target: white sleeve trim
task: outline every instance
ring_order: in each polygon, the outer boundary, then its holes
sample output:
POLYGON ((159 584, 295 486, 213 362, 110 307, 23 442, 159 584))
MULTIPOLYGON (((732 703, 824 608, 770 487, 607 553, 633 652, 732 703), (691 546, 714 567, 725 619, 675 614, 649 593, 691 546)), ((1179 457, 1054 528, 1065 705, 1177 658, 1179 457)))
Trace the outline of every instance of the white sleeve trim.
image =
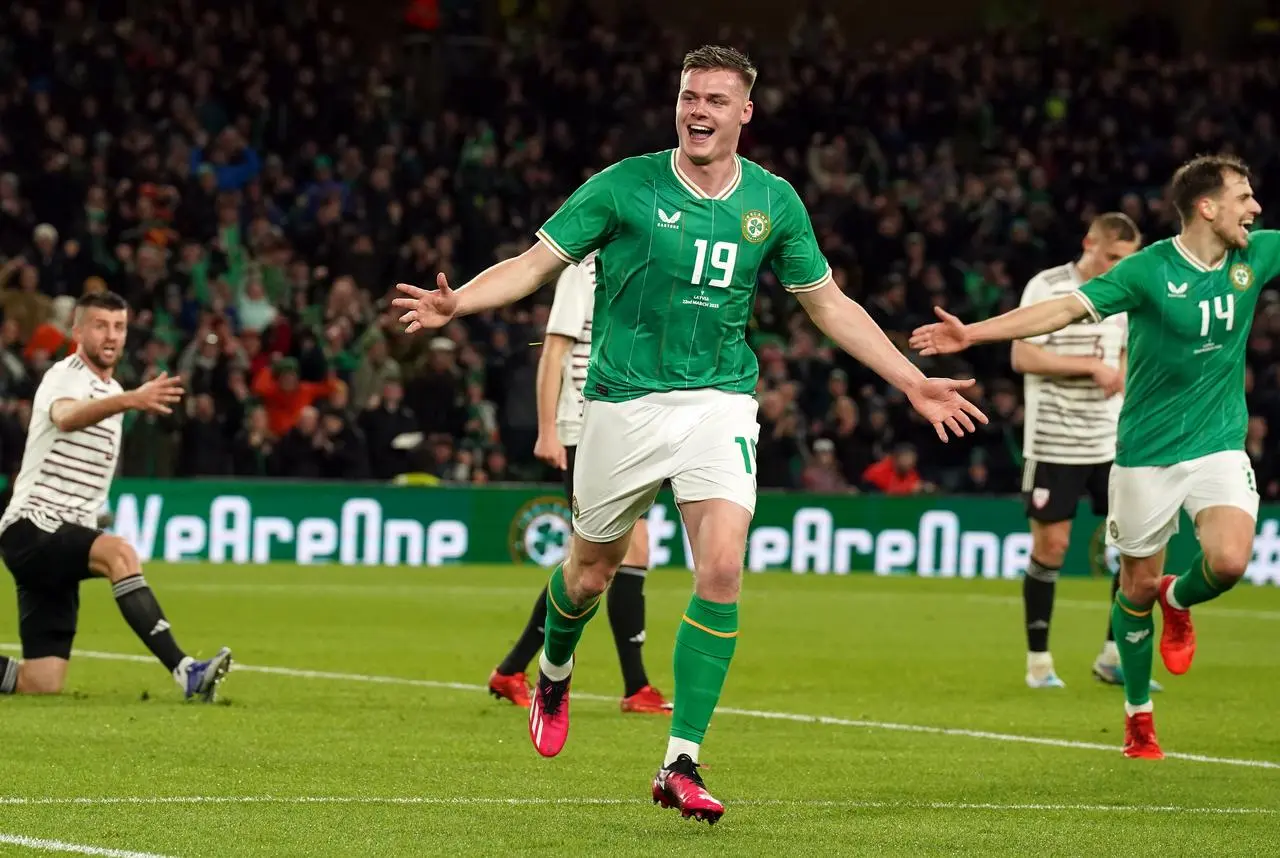
POLYGON ((828 281, 832 280, 832 271, 829 265, 828 265, 823 275, 819 278, 806 284, 792 285, 784 285, 784 289, 791 293, 796 293, 813 291, 825 285, 828 281))
POLYGON ((574 266, 581 261, 574 258, 566 251, 542 229, 539 229, 535 235, 541 241, 559 258, 563 261, 574 266))
POLYGON ((1083 305, 1089 317, 1093 322, 1097 323, 1102 321, 1103 317, 1099 314, 1091 300, 1081 290, 1077 290, 1069 294, 1077 298, 1083 305))

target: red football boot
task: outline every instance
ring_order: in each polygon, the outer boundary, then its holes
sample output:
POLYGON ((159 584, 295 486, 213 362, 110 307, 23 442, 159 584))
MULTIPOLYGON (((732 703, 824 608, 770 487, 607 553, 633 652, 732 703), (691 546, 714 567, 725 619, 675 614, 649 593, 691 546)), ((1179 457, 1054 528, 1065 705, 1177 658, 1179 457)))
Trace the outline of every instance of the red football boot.
POLYGON ((1125 729, 1125 742, 1123 750, 1124 755, 1129 758, 1158 760, 1164 758, 1164 754, 1159 746, 1155 733, 1152 712, 1141 712, 1126 716, 1125 729))
POLYGON ((529 735, 536 749, 543 757, 555 757, 562 749, 567 739, 569 728, 569 691, 571 676, 559 681, 549 680, 540 670, 530 707, 529 722, 529 735))
POLYGON ((1169 593, 1176 579, 1174 575, 1163 576, 1159 586, 1159 600, 1163 615, 1163 625, 1159 649, 1165 667, 1172 674, 1178 675, 1185 674, 1190 668, 1196 650, 1196 641, 1190 611, 1172 607, 1168 600, 1169 593))
POLYGON ((488 683, 488 690, 496 699, 505 699, 517 706, 525 708, 530 708, 529 689, 525 673, 521 672, 510 675, 501 674, 495 669, 491 674, 488 683))
POLYGON ((659 690, 650 685, 646 685, 634 694, 621 699, 620 708, 623 713, 654 714, 671 714, 672 704, 667 701, 659 690))
POLYGON ((659 804, 664 808, 675 808, 681 812, 682 817, 705 821, 712 825, 720 819, 725 810, 724 805, 709 794, 698 771, 699 766, 688 755, 680 754, 674 762, 658 771, 652 783, 652 797, 655 804, 659 804))

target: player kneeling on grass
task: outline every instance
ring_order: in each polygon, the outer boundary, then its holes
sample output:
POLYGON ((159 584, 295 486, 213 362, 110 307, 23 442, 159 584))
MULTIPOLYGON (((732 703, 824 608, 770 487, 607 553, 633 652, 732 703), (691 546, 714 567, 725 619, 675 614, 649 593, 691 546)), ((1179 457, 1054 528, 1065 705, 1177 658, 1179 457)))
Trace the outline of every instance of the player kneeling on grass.
POLYGON ((1119 417, 1116 459, 1110 475, 1107 541, 1121 553, 1121 585, 1112 610, 1113 629, 1124 677, 1126 722, 1124 753, 1129 757, 1162 758, 1153 725, 1150 679, 1153 659, 1154 605, 1159 602, 1164 620, 1159 652, 1170 674, 1187 672, 1197 645, 1188 608, 1219 596, 1243 578, 1251 559, 1259 502, 1254 473, 1244 448, 1248 419, 1244 385, 1246 346, 1261 286, 1280 274, 1280 231, 1249 229, 1261 208, 1253 194, 1248 167, 1233 156, 1200 156, 1181 166, 1171 181, 1171 197, 1183 223, 1180 235, 1137 252, 1069 294, 969 325, 940 310, 942 322, 918 328, 910 342, 925 355, 956 353, 974 344, 1035 337, 1057 331, 1086 317, 1096 323, 1117 313, 1127 313, 1129 358, 1125 400, 1119 417), (1165 550, 1184 508, 1194 523, 1201 550, 1181 576, 1163 576, 1165 550))
POLYGON ((630 548, 634 526, 669 479, 694 556, 694 591, 679 623, 674 653, 674 708, 666 755, 649 788, 654 802, 711 823, 721 818, 725 806, 709 793, 699 771, 699 751, 725 683, 739 636, 738 602, 748 532, 756 501, 757 361, 746 340, 760 272, 767 265, 828 337, 900 390, 942 439, 974 430, 973 420, 986 419, 959 391, 974 382, 925 378, 854 301, 835 284, 801 200, 789 183, 736 154, 741 128, 753 115, 749 95, 757 70, 734 49, 707 46, 686 56, 675 113, 678 148, 622 161, 588 179, 543 226, 531 250, 489 268, 455 293, 441 273, 436 291, 399 283, 405 297, 394 299, 409 333, 442 326, 453 318, 514 303, 598 249, 592 354, 584 389, 586 404, 574 478, 572 507, 574 532, 569 558, 549 579, 546 635, 530 712, 529 735, 539 754, 554 757, 565 745, 569 728, 569 693, 577 643, 630 548))
POLYGON ((10 501, 0 521, 0 554, 16 583, 23 660, 0 656, 0 693, 53 694, 63 689, 77 624, 80 582, 93 576, 109 579, 118 607, 133 631, 172 674, 186 697, 210 701, 231 664, 231 650, 224 648, 210 660, 198 661, 185 654, 176 643, 168 621, 143 576, 137 552, 122 539, 97 529, 99 510, 105 505, 119 452, 124 412, 134 410, 167 415, 182 396, 181 380, 164 374, 127 393, 112 376, 125 347, 129 305, 113 292, 82 296, 77 305, 73 331, 78 351, 49 368, 35 394, 22 465, 10 501))

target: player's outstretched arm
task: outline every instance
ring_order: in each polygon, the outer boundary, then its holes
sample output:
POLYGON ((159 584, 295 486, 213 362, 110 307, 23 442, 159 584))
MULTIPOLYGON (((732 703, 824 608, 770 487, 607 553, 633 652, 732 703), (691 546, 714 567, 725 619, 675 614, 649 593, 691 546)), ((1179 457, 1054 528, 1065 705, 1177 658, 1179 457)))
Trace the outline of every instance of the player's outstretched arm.
POLYGON ((960 394, 959 390, 970 386, 975 382, 949 379, 928 378, 899 351, 860 305, 850 299, 829 279, 826 284, 814 290, 796 293, 798 299, 816 325, 842 349, 906 394, 915 409, 933 425, 941 440, 947 441, 949 431, 958 437, 975 430, 974 419, 984 424, 989 421, 979 408, 960 394))
POLYGON ((1084 302, 1073 294, 1019 308, 983 321, 966 325, 953 315, 939 308, 934 308, 940 322, 918 327, 911 335, 909 345, 926 356, 960 352, 974 345, 990 342, 1018 340, 1054 332, 1089 315, 1084 302))
POLYGON ((179 401, 184 391, 180 377, 163 373, 134 390, 95 400, 62 398, 54 401, 50 407, 50 418, 60 432, 73 432, 87 428, 115 415, 131 410, 140 410, 157 414, 172 414, 172 406, 179 401))
POLYGON ((437 290, 430 290, 409 284, 396 284, 403 296, 393 300, 393 306, 406 311, 400 318, 408 333, 442 327, 452 319, 509 305, 529 295, 561 272, 568 264, 549 249, 542 241, 538 241, 528 250, 518 256, 493 265, 457 290, 451 289, 443 272, 437 276, 437 290))

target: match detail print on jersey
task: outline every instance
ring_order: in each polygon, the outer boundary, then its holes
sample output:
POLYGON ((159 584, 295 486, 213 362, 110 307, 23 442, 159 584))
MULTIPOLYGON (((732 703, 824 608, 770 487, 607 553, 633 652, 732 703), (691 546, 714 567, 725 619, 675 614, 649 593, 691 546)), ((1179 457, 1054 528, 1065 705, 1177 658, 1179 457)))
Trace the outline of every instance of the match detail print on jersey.
POLYGON ((1256 230, 1244 249, 1232 249, 1213 267, 1195 258, 1176 238, 1157 242, 1121 261, 1109 273, 1088 282, 1075 292, 1094 323, 1119 313, 1127 313, 1129 329, 1127 387, 1119 420, 1116 463, 1124 467, 1167 466, 1224 451, 1242 450, 1248 422, 1244 388, 1246 348, 1261 287, 1280 274, 1280 231, 1256 230))
POLYGON ((794 189, 786 181, 739 157, 735 177, 714 199, 701 192, 679 169, 674 150, 624 160, 588 179, 538 231, 538 238, 566 262, 574 263, 597 250, 591 360, 583 396, 617 403, 655 392, 706 388, 746 393, 754 390, 759 367, 746 339, 760 270, 767 265, 790 292, 820 288, 831 277, 829 267, 818 246, 809 217, 794 189))

